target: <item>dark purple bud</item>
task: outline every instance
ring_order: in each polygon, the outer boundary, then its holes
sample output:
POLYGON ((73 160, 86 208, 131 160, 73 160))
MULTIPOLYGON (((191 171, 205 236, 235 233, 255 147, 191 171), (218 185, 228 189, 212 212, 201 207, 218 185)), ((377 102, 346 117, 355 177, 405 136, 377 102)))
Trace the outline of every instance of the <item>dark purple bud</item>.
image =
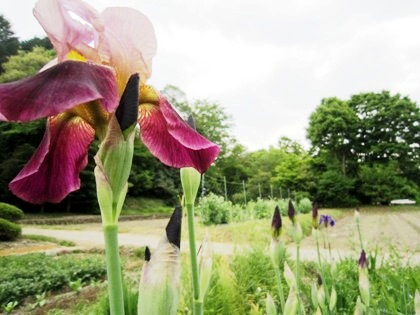
POLYGON ((151 253, 149 247, 146 246, 145 249, 145 261, 148 261, 146 262, 150 261, 151 257, 151 253))
POLYGON ((317 282, 318 286, 321 286, 323 283, 322 279, 320 274, 317 274, 317 282))
POLYGON ((288 216, 290 220, 291 220, 293 224, 295 223, 296 211, 291 200, 289 198, 288 211, 288 216))
POLYGON ((318 216, 318 206, 317 202, 313 202, 312 209, 312 216, 315 220, 318 216))
POLYGON ((120 100, 119 105, 115 113, 117 119, 121 129, 123 131, 137 122, 138 115, 139 97, 139 74, 133 74, 129 79, 120 100))
POLYGON ((276 205, 272 219, 272 232, 273 238, 277 238, 279 237, 282 225, 282 221, 279 207, 277 206, 276 205))
POLYGON ((364 250, 362 250, 359 260, 359 267, 363 268, 367 268, 367 263, 366 254, 364 250))
POLYGON ((334 221, 331 217, 330 221, 330 225, 332 228, 335 224, 335 219, 334 221))
POLYGON ((174 211, 166 227, 166 234, 169 241, 171 243, 175 245, 179 248, 180 248, 181 231, 182 215, 182 209, 179 205, 174 210, 174 211))

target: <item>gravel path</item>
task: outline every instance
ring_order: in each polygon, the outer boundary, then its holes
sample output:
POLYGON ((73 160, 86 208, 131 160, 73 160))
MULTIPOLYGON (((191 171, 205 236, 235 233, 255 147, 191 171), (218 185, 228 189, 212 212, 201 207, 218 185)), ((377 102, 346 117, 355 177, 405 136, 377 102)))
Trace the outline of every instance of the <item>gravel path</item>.
MULTIPOLYGON (((378 248, 380 256, 388 256, 390 247, 414 264, 420 264, 420 212, 410 212, 362 213, 361 222, 361 228, 364 244, 368 251, 378 248)), ((356 225, 353 216, 347 216, 337 221, 335 227, 329 229, 329 237, 331 245, 331 258, 336 259, 349 256, 357 259, 360 252, 360 248, 356 225)), ((147 225, 146 233, 136 233, 134 227, 139 225, 139 221, 124 222, 120 223, 119 245, 124 246, 133 246, 137 247, 146 246, 155 248, 160 240, 160 236, 167 221, 166 219, 142 221, 142 225, 147 225)), ((103 235, 99 224, 88 231, 84 230, 46 229, 26 226, 23 230, 23 234, 35 234, 49 236, 74 242, 80 248, 104 247, 103 235)), ((300 255, 303 260, 313 260, 317 258, 316 248, 312 237, 307 237, 302 241, 300 255)), ((232 254, 235 249, 234 244, 212 242, 214 253, 223 254, 232 254)), ((326 257, 330 256, 330 252, 321 246, 321 254, 326 257)), ((181 246, 183 250, 188 250, 188 245, 184 241, 181 246)), ((289 253, 294 256, 294 246, 290 245, 289 253)))

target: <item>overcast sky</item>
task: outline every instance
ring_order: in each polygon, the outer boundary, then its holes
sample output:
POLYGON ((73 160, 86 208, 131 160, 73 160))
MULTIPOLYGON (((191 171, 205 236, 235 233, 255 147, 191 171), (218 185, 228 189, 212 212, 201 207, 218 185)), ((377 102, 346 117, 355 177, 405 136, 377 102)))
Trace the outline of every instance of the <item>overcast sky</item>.
MULTIPOLYGON (((153 65, 153 75, 149 83, 161 90, 166 84, 175 85, 185 92, 189 99, 206 99, 219 102, 233 118, 234 124, 233 132, 235 137, 251 151, 275 145, 281 136, 287 136, 304 144, 309 116, 324 97, 336 96, 345 99, 355 93, 386 90, 408 96, 414 101, 420 101, 420 1, 354 0, 350 1, 330 0, 208 0, 204 1, 190 0, 87 0, 90 4, 100 11, 107 6, 128 6, 138 9, 148 16, 154 25, 158 41, 158 52, 153 65)), ((1 0, 0 11, 11 23, 15 34, 21 39, 46 35, 31 13, 36 0, 1 0)))

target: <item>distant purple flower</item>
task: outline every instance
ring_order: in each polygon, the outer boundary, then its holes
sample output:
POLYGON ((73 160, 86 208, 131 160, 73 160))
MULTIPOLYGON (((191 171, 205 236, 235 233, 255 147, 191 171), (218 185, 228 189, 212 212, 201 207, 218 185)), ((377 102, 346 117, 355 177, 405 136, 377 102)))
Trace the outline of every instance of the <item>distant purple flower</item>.
POLYGON ((329 224, 332 228, 335 224, 335 221, 333 219, 330 215, 322 215, 320 216, 319 225, 324 224, 324 227, 327 228, 329 224))

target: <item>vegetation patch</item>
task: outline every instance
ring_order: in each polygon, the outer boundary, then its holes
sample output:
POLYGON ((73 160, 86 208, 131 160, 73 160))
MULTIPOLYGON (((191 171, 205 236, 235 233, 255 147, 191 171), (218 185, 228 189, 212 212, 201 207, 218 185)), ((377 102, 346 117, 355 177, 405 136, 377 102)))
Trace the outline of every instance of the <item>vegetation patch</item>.
POLYGON ((106 267, 102 256, 94 255, 85 256, 78 254, 74 254, 54 257, 43 254, 29 254, 25 255, 11 256, 3 257, 0 261, 0 305, 5 305, 10 302, 22 302, 25 298, 42 294, 49 291, 60 289, 67 286, 73 282, 78 281, 82 283, 86 283, 92 280, 100 279, 106 274, 106 267))

